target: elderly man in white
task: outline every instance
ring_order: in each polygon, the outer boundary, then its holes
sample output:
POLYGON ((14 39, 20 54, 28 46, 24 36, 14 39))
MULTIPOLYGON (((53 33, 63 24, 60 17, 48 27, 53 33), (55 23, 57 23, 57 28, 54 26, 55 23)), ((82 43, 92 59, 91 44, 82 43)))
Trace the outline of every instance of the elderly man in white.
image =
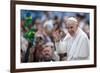
POLYGON ((89 40, 87 36, 82 30, 82 29, 79 28, 78 20, 77 19, 73 17, 69 17, 66 22, 65 25, 68 31, 68 33, 65 38, 66 42, 67 55, 67 59, 68 61, 73 60, 85 60, 89 58, 89 49, 90 45, 89 44, 89 40))

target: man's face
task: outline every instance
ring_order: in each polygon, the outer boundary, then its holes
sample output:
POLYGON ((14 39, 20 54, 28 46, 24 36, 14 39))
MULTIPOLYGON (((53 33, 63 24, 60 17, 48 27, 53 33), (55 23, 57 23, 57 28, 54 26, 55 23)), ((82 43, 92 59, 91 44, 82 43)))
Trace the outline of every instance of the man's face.
POLYGON ((71 21, 71 20, 67 22, 66 23, 66 27, 71 36, 73 36, 76 32, 78 27, 78 23, 74 22, 76 21, 71 21))
POLYGON ((38 29, 39 28, 41 24, 41 20, 40 19, 36 19, 35 22, 36 28, 38 29))
POLYGON ((35 24, 41 24, 41 20, 40 19, 36 19, 35 22, 35 24))
POLYGON ((43 60, 46 61, 50 61, 52 58, 52 52, 53 52, 51 47, 45 47, 42 51, 43 60))

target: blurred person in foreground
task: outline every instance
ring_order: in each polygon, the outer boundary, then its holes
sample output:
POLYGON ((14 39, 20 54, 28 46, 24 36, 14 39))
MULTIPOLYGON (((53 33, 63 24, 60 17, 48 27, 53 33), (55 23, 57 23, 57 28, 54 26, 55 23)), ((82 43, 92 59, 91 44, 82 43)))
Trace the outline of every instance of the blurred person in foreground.
POLYGON ((21 62, 25 62, 25 58, 27 57, 25 57, 29 43, 28 42, 22 35, 21 38, 21 62))
POLYGON ((34 44, 32 48, 30 50, 30 60, 34 62, 40 62, 41 60, 41 55, 42 57, 41 52, 43 48, 44 40, 44 39, 43 35, 40 33, 36 33, 35 36, 35 42, 32 44, 34 44), (32 58, 33 58, 33 59, 32 60, 32 58))
POLYGON ((64 40, 66 35, 66 34, 60 27, 58 28, 53 30, 52 34, 55 46, 57 54, 59 55, 60 61, 62 61, 66 60, 67 55, 66 46, 66 41, 64 40))
POLYGON ((44 44, 43 47, 42 51, 41 52, 42 56, 41 61, 42 62, 55 61, 59 61, 59 57, 54 49, 54 44, 52 42, 48 42, 44 44))
POLYGON ((84 33, 82 29, 80 29, 78 20, 77 19, 73 17, 69 17, 66 22, 66 29, 67 29, 69 34, 67 34, 66 42, 67 56, 67 60, 85 60, 89 58, 89 45, 90 47, 89 42, 88 36, 84 33))

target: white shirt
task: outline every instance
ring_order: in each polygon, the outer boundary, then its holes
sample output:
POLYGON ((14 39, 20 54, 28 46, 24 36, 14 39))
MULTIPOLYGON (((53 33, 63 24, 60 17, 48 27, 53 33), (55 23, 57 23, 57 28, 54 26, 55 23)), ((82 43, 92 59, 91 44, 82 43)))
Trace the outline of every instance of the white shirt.
POLYGON ((88 59, 89 55, 89 40, 86 34, 79 28, 78 29, 74 37, 72 37, 70 36, 66 38, 66 42, 67 56, 67 60, 75 60, 88 59))

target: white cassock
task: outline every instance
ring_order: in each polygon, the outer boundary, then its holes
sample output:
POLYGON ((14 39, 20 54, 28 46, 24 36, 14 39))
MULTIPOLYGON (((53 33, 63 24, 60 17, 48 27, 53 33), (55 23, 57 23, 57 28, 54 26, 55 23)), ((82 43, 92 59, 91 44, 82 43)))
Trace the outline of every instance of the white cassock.
POLYGON ((67 60, 85 60, 89 58, 89 49, 90 45, 89 44, 89 40, 86 34, 79 28, 78 29, 74 37, 72 37, 68 35, 66 36, 67 38, 66 37, 66 42, 67 56, 67 60))

